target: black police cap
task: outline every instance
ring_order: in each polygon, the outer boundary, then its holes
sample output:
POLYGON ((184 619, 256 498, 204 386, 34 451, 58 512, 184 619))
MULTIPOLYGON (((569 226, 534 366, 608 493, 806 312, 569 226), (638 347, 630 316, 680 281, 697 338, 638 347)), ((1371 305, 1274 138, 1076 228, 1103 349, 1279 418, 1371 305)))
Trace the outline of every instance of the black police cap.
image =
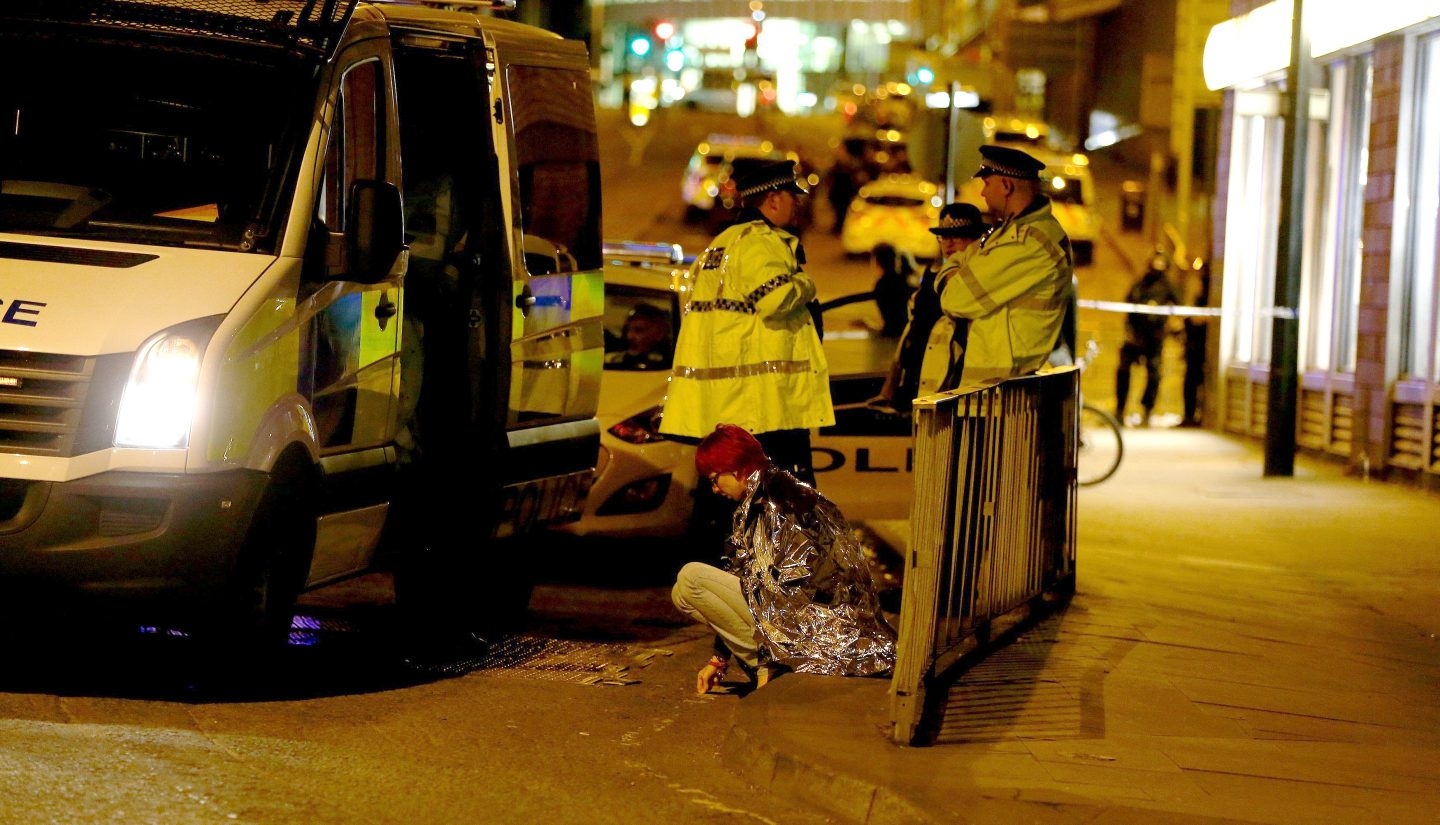
POLYGON ((980 168, 973 177, 983 178, 998 175, 1024 180, 1039 180, 1041 171, 1045 169, 1045 163, 1023 151, 1011 147, 987 144, 980 148, 982 163, 980 168))
POLYGON ((988 227, 979 209, 970 203, 955 202, 946 205, 940 212, 937 225, 928 230, 939 237, 966 238, 977 239, 983 236, 988 227))
POLYGON ((809 194, 808 187, 797 178, 794 161, 785 160, 768 163, 750 170, 736 180, 736 193, 741 199, 769 191, 789 191, 799 195, 809 194))

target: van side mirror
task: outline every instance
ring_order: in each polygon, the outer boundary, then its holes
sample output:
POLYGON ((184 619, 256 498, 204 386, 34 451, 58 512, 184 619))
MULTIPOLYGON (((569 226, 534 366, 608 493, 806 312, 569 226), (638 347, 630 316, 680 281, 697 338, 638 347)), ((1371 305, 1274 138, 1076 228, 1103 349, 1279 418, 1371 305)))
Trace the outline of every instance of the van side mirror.
POLYGON ((377 283, 388 276, 398 256, 405 247, 403 211, 400 191, 395 184, 378 180, 357 180, 351 186, 348 209, 345 218, 347 280, 363 283, 377 283))

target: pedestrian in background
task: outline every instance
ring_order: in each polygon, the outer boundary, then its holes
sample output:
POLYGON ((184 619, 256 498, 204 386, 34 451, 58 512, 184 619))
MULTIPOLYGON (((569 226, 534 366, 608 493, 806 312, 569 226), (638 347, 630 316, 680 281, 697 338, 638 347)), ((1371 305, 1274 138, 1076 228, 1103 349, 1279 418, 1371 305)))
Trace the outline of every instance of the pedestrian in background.
POLYGON ((983 237, 989 228, 978 208, 970 203, 955 202, 947 205, 941 210, 936 226, 929 231, 937 237, 939 252, 921 273, 919 284, 909 298, 907 322, 897 346, 887 378, 879 393, 867 402, 868 406, 908 413, 915 397, 957 387, 969 325, 968 319, 952 319, 942 313, 934 286, 937 272, 947 259, 963 251, 983 237), (931 364, 928 370, 923 366, 928 358, 931 364))
MULTIPOLYGON (((1169 319, 1169 314, 1130 312, 1125 318, 1126 337, 1120 351, 1115 381, 1116 419, 1123 423, 1137 423, 1144 428, 1149 426, 1160 387, 1163 350, 1169 319), (1144 365, 1146 378, 1140 401, 1143 412, 1136 422, 1126 422, 1126 413, 1132 369, 1138 365, 1144 365)), ((1130 287, 1125 298, 1126 303, 1155 308, 1177 305, 1181 298, 1167 275, 1170 262, 1164 251, 1157 249, 1150 259, 1147 269, 1130 287)))
POLYGON ((1030 374, 1049 363, 1073 363, 1073 341, 1067 341, 1066 327, 1076 298, 1071 243, 1053 214, 1051 204, 1040 188, 1045 163, 1018 149, 987 144, 980 149, 983 163, 975 175, 983 180, 982 194, 995 227, 978 243, 946 260, 935 279, 942 311, 949 317, 968 319, 970 324, 960 379, 962 383, 1030 374))
POLYGON ((828 364, 809 307, 816 294, 815 284, 802 270, 797 255, 799 240, 786 229, 798 198, 808 194, 790 161, 778 161, 757 168, 736 183, 744 209, 740 221, 721 232, 694 262, 662 418, 661 433, 701 439, 722 422, 735 423, 756 435, 773 462, 808 484, 814 482, 809 430, 835 423, 830 393, 828 364))
MULTIPOLYGON (((1184 344, 1183 414, 1179 427, 1201 427, 1203 423, 1205 372, 1210 317, 1193 316, 1183 318, 1184 344)), ((1198 258, 1191 269, 1190 296, 1186 303, 1198 307, 1209 306, 1210 276, 1208 262, 1198 258)))
POLYGON ((841 141, 836 148, 835 159, 827 173, 826 180, 827 197, 833 212, 832 235, 837 236, 841 235, 850 204, 862 186, 869 181, 864 159, 865 140, 852 137, 841 141))
POLYGON ((893 668, 895 633, 883 619, 874 578, 862 547, 841 511, 832 502, 770 461, 759 441, 742 427, 723 422, 700 442, 695 456, 697 476, 733 503, 737 502, 724 558, 724 568, 692 561, 679 570, 671 598, 679 611, 716 632, 714 653, 696 675, 696 693, 705 694, 724 679, 732 656, 756 687, 763 687, 778 669, 832 675, 875 675, 893 668))
POLYGON ((881 337, 894 338, 902 334, 908 321, 908 304, 916 284, 911 280, 918 275, 918 265, 910 254, 888 243, 880 243, 872 251, 872 257, 879 273, 873 288, 874 299, 882 319, 881 337))

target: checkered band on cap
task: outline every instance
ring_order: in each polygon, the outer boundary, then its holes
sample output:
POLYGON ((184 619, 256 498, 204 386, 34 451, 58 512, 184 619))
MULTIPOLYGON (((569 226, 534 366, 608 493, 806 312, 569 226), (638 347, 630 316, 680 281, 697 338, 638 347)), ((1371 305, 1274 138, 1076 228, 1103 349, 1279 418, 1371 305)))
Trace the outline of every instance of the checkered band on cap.
POLYGON ((1022 169, 1004 164, 990 159, 984 159, 981 164, 981 168, 977 176, 1000 175, 1020 179, 1039 179, 1038 170, 1028 169, 1022 169))
POLYGON ((988 228, 982 213, 972 204, 958 202, 949 204, 941 210, 936 226, 930 228, 930 232, 942 238, 980 238, 988 228))
POLYGON ((975 222, 967 219, 951 215, 946 215, 941 217, 937 224, 936 229, 942 230, 961 229, 973 226, 975 222))
POLYGON ((981 166, 974 176, 982 178, 997 175, 1023 180, 1038 180, 1046 164, 1023 151, 1009 147, 986 144, 979 149, 982 159, 981 166))

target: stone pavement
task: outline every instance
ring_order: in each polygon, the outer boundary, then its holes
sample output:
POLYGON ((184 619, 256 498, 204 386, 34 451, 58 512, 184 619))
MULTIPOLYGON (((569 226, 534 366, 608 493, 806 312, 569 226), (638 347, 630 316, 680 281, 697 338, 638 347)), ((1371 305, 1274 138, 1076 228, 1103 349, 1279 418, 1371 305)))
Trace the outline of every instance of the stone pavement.
POLYGON ((963 671, 948 693, 937 745, 900 747, 888 739, 888 680, 787 675, 743 699, 722 753, 726 764, 761 787, 806 801, 846 822, 879 823, 1440 823, 1440 496, 1397 484, 1346 477, 1336 465, 1299 458, 1294 478, 1264 478, 1261 445, 1202 430, 1127 430, 1125 459, 1115 478, 1079 493, 1078 591, 1070 604, 963 671))

